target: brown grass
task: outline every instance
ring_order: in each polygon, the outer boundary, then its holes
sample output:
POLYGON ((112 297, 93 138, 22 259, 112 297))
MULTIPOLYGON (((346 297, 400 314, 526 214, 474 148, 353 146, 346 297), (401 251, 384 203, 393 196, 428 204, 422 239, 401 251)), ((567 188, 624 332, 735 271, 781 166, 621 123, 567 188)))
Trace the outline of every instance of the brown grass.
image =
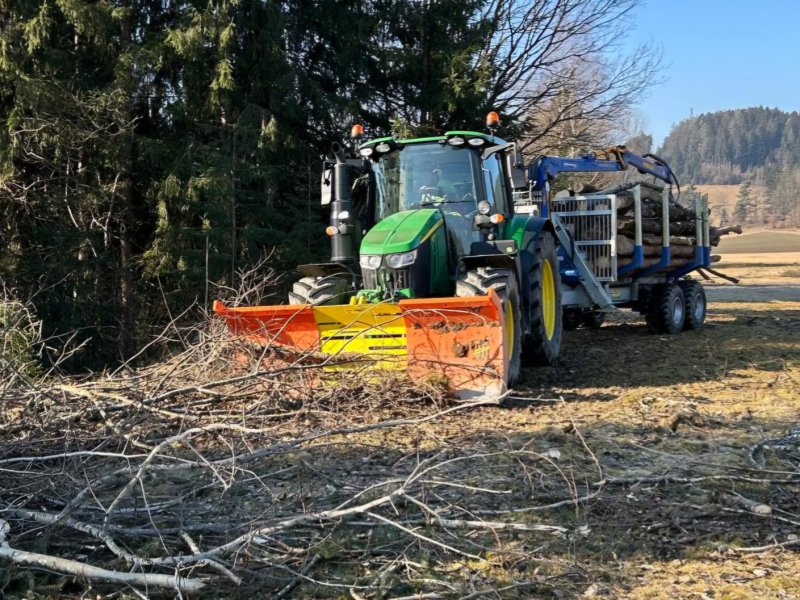
MULTIPOLYGON (((190 370, 194 356, 114 382, 101 379, 35 392, 27 388, 7 393, 0 433, 1 460, 56 453, 81 446, 129 454, 134 467, 155 443, 202 425, 246 423, 258 432, 204 433, 166 445, 157 465, 120 506, 142 512, 117 514, 111 524, 145 529, 180 523, 205 550, 286 515, 314 514, 357 497, 360 503, 394 488, 393 478, 413 478, 420 465, 442 465, 409 487, 409 499, 399 497, 366 513, 339 519, 313 519, 219 557, 244 581, 237 586, 202 563, 186 575, 209 578, 211 593, 191 597, 274 597, 289 584, 285 598, 487 597, 492 598, 714 598, 783 599, 800 597, 798 546, 749 553, 740 549, 794 541, 800 534, 800 499, 796 453, 761 448, 753 465, 747 455, 761 440, 780 437, 800 421, 800 298, 785 299, 800 280, 784 276, 789 259, 785 254, 738 256, 720 269, 744 280, 740 286, 716 282, 709 286, 708 327, 674 336, 651 335, 637 314, 619 313, 600 329, 567 332, 561 361, 554 367, 524 370, 522 381, 502 406, 484 406, 443 414, 455 401, 394 386, 310 387, 302 372, 283 379, 274 373, 219 387, 209 380, 224 375, 229 357, 207 347, 202 371, 190 370), (207 468, 197 455, 221 461, 236 452, 250 457, 244 465, 207 468), (148 515, 141 507, 170 501, 182 494, 182 504, 148 515), (742 497, 771 507, 772 515, 760 516, 742 505, 742 497), (197 463, 188 472, 168 470, 179 460, 197 463), (233 523, 228 529, 201 531, 214 522, 233 523), (304 444, 298 439, 325 431, 330 433, 304 444), (406 531, 386 524, 380 517, 404 525, 406 531), (517 524, 512 530, 496 527, 500 522, 517 524)), ((25 506, 57 513, 90 476, 96 480, 112 457, 71 458, 6 464, 1 493, 8 509, 25 506), (41 475, 49 463, 53 470, 48 479, 41 475)), ((1 512, 12 524, 12 544, 130 569, 89 536, 70 533, 63 524, 44 528, 1 512)), ((87 593, 85 582, 0 567, 0 592, 58 597, 68 583, 87 593)), ((131 551, 148 556, 190 554, 177 532, 160 535, 115 533, 131 551)), ((83 500, 74 518, 97 522, 135 469, 83 500)))
POLYGON ((771 230, 767 231, 747 232, 741 235, 731 235, 723 237, 718 248, 718 252, 724 255, 737 254, 755 254, 800 253, 800 232, 771 230))

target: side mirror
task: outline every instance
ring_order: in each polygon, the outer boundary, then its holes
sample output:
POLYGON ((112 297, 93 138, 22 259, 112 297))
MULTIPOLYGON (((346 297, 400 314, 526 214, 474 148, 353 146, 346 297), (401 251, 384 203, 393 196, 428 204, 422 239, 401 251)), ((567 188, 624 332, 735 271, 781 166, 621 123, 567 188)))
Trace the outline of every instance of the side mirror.
POLYGON ((512 152, 506 153, 507 167, 507 171, 509 175, 509 184, 513 190, 528 190, 528 178, 527 170, 524 164, 524 160, 522 154, 515 149, 513 153, 512 152))

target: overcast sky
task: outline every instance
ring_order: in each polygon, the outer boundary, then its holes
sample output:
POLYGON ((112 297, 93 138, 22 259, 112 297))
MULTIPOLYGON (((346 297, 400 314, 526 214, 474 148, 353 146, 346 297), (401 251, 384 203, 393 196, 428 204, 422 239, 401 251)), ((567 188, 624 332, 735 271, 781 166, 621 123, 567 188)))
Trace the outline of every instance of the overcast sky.
POLYGON ((674 124, 689 116, 720 110, 758 106, 773 107, 788 111, 800 111, 800 0, 762 0, 758 1, 730 0, 645 0, 633 16, 633 27, 626 45, 630 48, 641 42, 651 42, 663 49, 664 83, 654 87, 639 107, 647 132, 653 134, 656 148, 674 124))

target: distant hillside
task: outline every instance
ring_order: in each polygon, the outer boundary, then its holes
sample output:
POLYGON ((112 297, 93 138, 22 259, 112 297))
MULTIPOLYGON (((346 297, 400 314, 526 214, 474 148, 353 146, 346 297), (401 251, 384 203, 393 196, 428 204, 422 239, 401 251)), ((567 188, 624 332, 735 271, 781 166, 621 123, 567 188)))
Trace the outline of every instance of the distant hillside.
MULTIPOLYGON (((697 185, 695 188, 697 192, 708 196, 708 200, 711 211, 711 221, 715 224, 730 225, 736 221, 736 206, 740 190, 740 185, 721 185, 709 184, 707 185, 697 185)), ((762 185, 752 186, 752 196, 756 206, 764 206, 766 195, 766 188, 762 185)))
POLYGON ((770 228, 787 228, 800 227, 800 112, 786 112, 775 109, 759 107, 704 114, 678 122, 657 152, 668 161, 684 186, 697 186, 697 191, 709 194, 710 206, 717 206, 717 218, 724 221, 770 228))
POLYGON ((665 140, 658 153, 669 161, 683 182, 698 184, 737 184, 747 181, 761 181, 765 179, 765 170, 776 170, 800 166, 800 112, 785 112, 775 109, 759 107, 723 111, 704 114, 686 119, 675 126, 665 140))

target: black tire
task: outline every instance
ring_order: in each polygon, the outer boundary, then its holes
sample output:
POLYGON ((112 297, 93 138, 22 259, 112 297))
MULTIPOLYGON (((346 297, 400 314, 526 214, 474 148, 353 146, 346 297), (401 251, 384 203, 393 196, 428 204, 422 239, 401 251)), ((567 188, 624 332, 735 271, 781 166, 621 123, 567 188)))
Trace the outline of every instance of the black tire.
POLYGON ((563 322, 563 312, 561 308, 561 286, 559 264, 554 238, 548 233, 542 232, 536 242, 533 250, 535 258, 529 272, 530 296, 529 316, 530 330, 523 338, 522 359, 525 366, 550 365, 556 361, 560 353, 563 322))
POLYGON ((707 302, 704 288, 701 283, 693 280, 685 280, 678 283, 684 296, 686 315, 683 330, 698 330, 702 328, 706 318, 706 310, 707 302))
POLYGON ((679 286, 673 283, 655 287, 646 318, 647 323, 654 332, 673 335, 681 332, 684 326, 686 313, 686 306, 683 292, 679 286))
POLYGON ((506 387, 511 388, 518 381, 521 368, 522 340, 522 321, 521 302, 517 280, 515 274, 512 270, 492 267, 480 267, 467 272, 464 278, 457 281, 456 286, 456 296, 463 297, 470 297, 487 294, 490 288, 494 289, 502 301, 505 319, 511 328, 507 335, 513 337, 508 350, 509 358, 509 365, 506 382, 506 387))
POLYGON ((347 304, 353 294, 349 281, 343 277, 335 275, 324 277, 303 277, 293 285, 293 290, 289 294, 289 304, 293 305, 304 304, 318 305, 335 304, 347 304))
POLYGON ((566 331, 574 331, 581 325, 581 309, 567 308, 563 310, 562 321, 562 328, 566 331))

